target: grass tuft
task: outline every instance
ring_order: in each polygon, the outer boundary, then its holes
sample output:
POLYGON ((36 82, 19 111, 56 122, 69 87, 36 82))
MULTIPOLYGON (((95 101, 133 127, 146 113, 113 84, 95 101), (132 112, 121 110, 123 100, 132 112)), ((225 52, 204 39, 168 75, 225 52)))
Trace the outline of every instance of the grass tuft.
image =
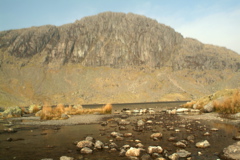
POLYGON ((64 114, 69 115, 73 115, 90 114, 96 113, 103 114, 110 114, 112 111, 112 106, 111 104, 107 104, 104 106, 100 108, 82 108, 81 106, 75 107, 70 106, 66 107, 65 108, 63 104, 59 104, 54 108, 50 106, 43 106, 43 108, 41 112, 36 115, 37 116, 39 116, 41 120, 61 119, 65 119, 62 115, 64 114))

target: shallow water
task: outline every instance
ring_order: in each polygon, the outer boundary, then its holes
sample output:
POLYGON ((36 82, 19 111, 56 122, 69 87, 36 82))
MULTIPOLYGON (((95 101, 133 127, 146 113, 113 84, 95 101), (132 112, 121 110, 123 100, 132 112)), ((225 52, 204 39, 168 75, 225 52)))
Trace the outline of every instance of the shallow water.
MULTIPOLYGON (((23 160, 39 160, 45 158, 50 158, 57 160, 62 156, 68 156, 77 159, 128 159, 125 157, 119 157, 119 151, 111 153, 107 150, 101 151, 96 151, 91 155, 81 155, 76 146, 72 143, 82 140, 87 136, 91 136, 107 144, 111 138, 118 144, 119 148, 125 144, 133 146, 137 143, 129 141, 132 140, 139 139, 146 148, 151 145, 159 145, 168 151, 169 155, 175 152, 179 148, 174 146, 173 143, 166 140, 172 135, 176 136, 178 140, 184 139, 189 135, 195 135, 195 143, 191 143, 187 146, 186 150, 191 151, 193 159, 218 159, 217 154, 222 151, 223 148, 235 142, 232 138, 234 135, 238 134, 239 128, 232 125, 212 122, 205 122, 193 120, 193 121, 182 119, 175 115, 167 115, 162 113, 156 116, 152 121, 163 121, 164 123, 160 125, 152 125, 152 128, 163 133, 163 138, 158 141, 152 141, 149 137, 153 131, 151 130, 145 130, 142 132, 137 132, 133 130, 135 122, 139 119, 144 119, 147 117, 137 116, 131 116, 126 119, 132 122, 130 125, 127 125, 128 130, 120 131, 115 121, 109 120, 108 126, 104 127, 99 124, 80 125, 68 126, 34 126, 16 125, 12 126, 19 132, 13 133, 0 133, 0 160, 8 160, 12 159, 23 160), (133 133, 134 137, 125 138, 124 141, 117 141, 109 135, 113 131, 117 131, 121 133, 133 133), (209 148, 201 149, 195 147, 196 142, 201 141, 202 140, 208 140, 211 145, 209 148), (188 129, 179 126, 182 124, 188 124, 192 130, 188 132, 188 129), (168 126, 172 126, 176 129, 180 129, 180 132, 176 132, 168 129, 168 126), (213 127, 217 127, 220 131, 209 131, 213 127), (206 131, 210 132, 211 136, 202 136, 206 131), (198 156, 198 152, 202 152, 202 156, 198 156), (12 141, 7 141, 8 138, 12 138, 12 141)), ((171 108, 179 106, 180 103, 175 102, 173 103, 163 103, 141 104, 129 104, 125 105, 123 104, 113 105, 114 109, 119 111, 123 108, 128 108, 132 109, 137 108, 153 108, 156 110, 161 110, 164 108, 171 108)), ((6 128, 8 127, 3 126, 4 121, 0 121, 0 129, 6 128)))

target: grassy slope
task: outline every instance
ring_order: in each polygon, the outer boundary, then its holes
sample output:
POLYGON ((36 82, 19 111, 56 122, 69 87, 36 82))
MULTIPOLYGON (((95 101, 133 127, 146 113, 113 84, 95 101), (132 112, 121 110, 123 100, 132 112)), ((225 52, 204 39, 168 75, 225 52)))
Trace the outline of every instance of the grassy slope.
POLYGON ((1 82, 0 89, 1 98, 0 107, 17 105, 24 106, 32 104, 37 104, 41 105, 48 104, 57 104, 61 103, 68 104, 76 104, 99 103, 103 104, 108 103, 141 102, 158 101, 187 100, 207 95, 219 89, 230 88, 235 88, 240 85, 237 76, 239 77, 240 73, 234 73, 227 71, 197 71, 193 72, 189 70, 184 70, 173 72, 168 68, 158 69, 155 70, 146 68, 142 70, 136 69, 114 69, 106 67, 100 67, 96 68, 92 67, 82 67, 81 65, 73 64, 66 65, 60 68, 56 68, 48 69, 42 66, 36 66, 31 64, 20 67, 16 65, 4 64, 2 67, 0 79, 1 82), (226 79, 218 78, 226 75, 226 79), (223 81, 224 86, 220 85, 223 81), (226 82, 228 81, 232 82, 229 84, 226 82))

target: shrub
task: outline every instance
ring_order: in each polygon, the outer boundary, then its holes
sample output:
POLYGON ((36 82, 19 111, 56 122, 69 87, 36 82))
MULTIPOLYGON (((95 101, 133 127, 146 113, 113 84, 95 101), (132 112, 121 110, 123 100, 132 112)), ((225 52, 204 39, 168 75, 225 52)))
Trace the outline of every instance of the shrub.
POLYGON ((237 91, 231 96, 227 97, 222 101, 214 101, 213 104, 216 111, 220 113, 227 114, 233 114, 239 112, 240 112, 240 92, 238 91, 237 91))

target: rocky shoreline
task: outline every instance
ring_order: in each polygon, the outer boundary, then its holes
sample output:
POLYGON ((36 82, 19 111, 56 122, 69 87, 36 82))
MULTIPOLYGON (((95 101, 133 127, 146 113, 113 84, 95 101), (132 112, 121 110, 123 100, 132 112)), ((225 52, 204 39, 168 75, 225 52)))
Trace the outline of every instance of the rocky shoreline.
MULTIPOLYGON (((104 138, 102 139, 91 136, 87 136, 72 143, 76 146, 75 149, 78 155, 82 155, 82 159, 90 158, 96 156, 95 154, 101 154, 103 157, 110 153, 115 155, 119 159, 138 159, 145 160, 152 159, 160 160, 169 159, 173 160, 182 159, 234 159, 239 159, 240 152, 239 147, 240 145, 238 141, 240 136, 238 135, 239 129, 230 137, 219 128, 215 128, 208 123, 210 122, 217 121, 223 123, 232 121, 223 118, 215 113, 200 113, 200 111, 183 108, 167 109, 158 110, 153 108, 143 109, 132 109, 124 108, 121 110, 115 110, 113 114, 105 115, 85 115, 73 116, 66 120, 60 120, 40 121, 39 119, 32 117, 24 117, 8 119, 8 122, 14 125, 51 126, 56 126, 75 125, 96 124, 102 127, 97 132, 104 138), (230 144, 216 144, 223 140, 228 140, 230 144)), ((1 134, 14 133, 18 134, 16 130, 9 125, 8 130, 4 130, 1 134)), ((80 158, 59 155, 60 159, 63 160, 79 159, 80 158)), ((8 137, 7 141, 11 141, 15 139, 8 137)), ((235 119, 233 124, 237 124, 235 119)))
MULTIPOLYGON (((91 136, 88 136, 73 143, 76 145, 76 150, 79 154, 84 156, 89 155, 93 155, 97 152, 102 152, 102 154, 113 153, 119 158, 116 159, 138 159, 145 160, 152 159, 160 160, 169 159, 173 160, 180 159, 203 159, 207 157, 229 159, 236 159, 240 158, 235 154, 240 152, 238 142, 229 145, 216 152, 212 152, 217 144, 211 139, 217 139, 213 136, 218 136, 219 128, 209 128, 208 122, 217 121, 223 123, 232 121, 223 118, 215 113, 204 113, 200 114, 200 111, 183 108, 157 110, 152 108, 144 109, 131 109, 125 108, 121 110, 116 110, 113 114, 105 115, 85 115, 73 116, 66 120, 61 120, 41 121, 37 118, 29 117, 12 118, 7 121, 13 125, 17 125, 50 126, 56 126, 73 125, 98 124, 102 127, 99 131, 99 134, 108 137, 108 141, 104 142, 91 136), (142 134, 148 140, 138 139, 137 137, 141 136, 142 134), (167 145, 161 145, 162 143, 167 145)), ((67 160, 76 159, 75 157, 61 156, 60 160, 67 160)), ((9 128, 4 133, 15 133, 16 130, 9 128)), ((235 141, 239 140, 239 135, 235 135, 235 141)), ((6 141, 11 141, 13 140, 10 136, 6 141)), ((231 124, 237 124, 238 119, 231 124)), ((224 137, 225 135, 220 135, 224 137)))

